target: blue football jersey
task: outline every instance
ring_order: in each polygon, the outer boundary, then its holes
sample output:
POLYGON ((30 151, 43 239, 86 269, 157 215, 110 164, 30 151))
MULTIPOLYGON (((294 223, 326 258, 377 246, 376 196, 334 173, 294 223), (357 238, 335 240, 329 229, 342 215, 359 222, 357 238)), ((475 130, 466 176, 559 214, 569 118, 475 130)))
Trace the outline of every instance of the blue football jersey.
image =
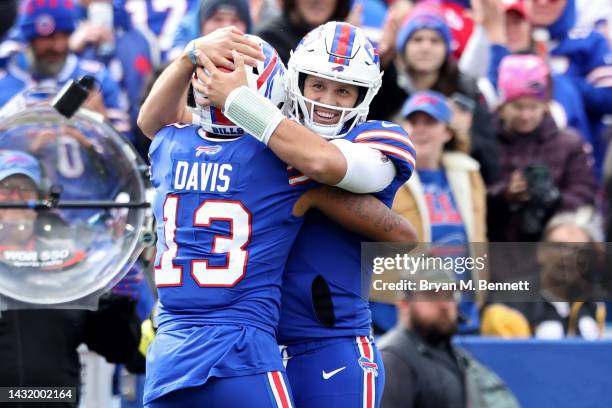
MULTIPOLYGON (((318 211, 310 211, 307 215, 290 254, 283 279, 283 290, 281 316, 278 333, 279 343, 286 344, 310 339, 343 336, 369 336, 371 317, 368 304, 369 278, 371 271, 360 272, 360 243, 368 239, 345 229, 331 222, 318 211)), ((416 153, 407 133, 398 125, 390 122, 368 121, 352 129, 344 138, 353 142, 365 144, 384 153, 395 165, 397 173, 393 181, 383 190, 373 195, 390 207, 397 190, 411 175, 414 169, 416 153)))
POLYGON ((158 336, 147 356, 148 364, 155 365, 156 370, 147 370, 147 401, 173 389, 203 384, 208 376, 236 376, 283 370, 275 338, 280 306, 282 275, 289 252, 304 218, 292 216, 293 205, 305 190, 317 184, 290 170, 267 147, 250 136, 232 140, 210 139, 198 126, 164 127, 156 136, 150 148, 152 185, 155 189, 154 209, 158 237, 155 279, 160 299, 158 336), (168 347, 181 350, 182 358, 168 359, 168 347), (211 328, 207 335, 195 342, 196 333, 211 328))

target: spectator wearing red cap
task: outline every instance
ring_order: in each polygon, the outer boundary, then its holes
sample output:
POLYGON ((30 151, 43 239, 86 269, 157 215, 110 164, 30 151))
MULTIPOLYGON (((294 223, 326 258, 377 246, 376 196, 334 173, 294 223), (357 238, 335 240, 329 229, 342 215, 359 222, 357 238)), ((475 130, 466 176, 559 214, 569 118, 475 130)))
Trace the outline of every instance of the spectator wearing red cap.
POLYGON ((550 73, 544 61, 535 55, 510 55, 502 61, 499 77, 499 87, 501 99, 496 126, 499 145, 497 155, 501 168, 500 179, 488 189, 488 228, 490 241, 538 241, 547 221, 559 210, 574 210, 579 207, 593 205, 597 189, 592 167, 592 156, 579 136, 570 131, 558 129, 548 110, 551 94, 550 73))
POLYGON ((528 18, 527 11, 524 0, 504 0, 502 3, 505 12, 507 41, 508 47, 514 53, 528 50, 531 46, 531 31, 532 27, 528 18))

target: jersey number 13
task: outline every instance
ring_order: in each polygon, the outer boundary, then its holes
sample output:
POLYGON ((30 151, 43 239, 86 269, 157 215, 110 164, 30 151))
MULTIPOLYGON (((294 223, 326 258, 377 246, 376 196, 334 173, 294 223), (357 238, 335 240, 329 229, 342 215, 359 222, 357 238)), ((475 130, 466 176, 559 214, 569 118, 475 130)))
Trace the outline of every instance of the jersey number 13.
MULTIPOLYGON (((195 211, 193 218, 193 227, 209 228, 214 221, 228 221, 230 225, 229 236, 215 235, 210 254, 224 254, 226 259, 224 266, 210 266, 207 259, 195 259, 191 261, 192 277, 200 287, 233 287, 245 276, 248 257, 248 252, 245 248, 251 240, 251 214, 240 201, 224 200, 205 200, 195 211)), ((175 238, 177 223, 177 214, 179 206, 179 195, 168 195, 164 204, 163 211, 165 244, 167 248, 160 257, 159 265, 155 269, 155 282, 158 287, 181 286, 183 274, 182 266, 176 266, 173 262, 177 255, 178 247, 175 238)))

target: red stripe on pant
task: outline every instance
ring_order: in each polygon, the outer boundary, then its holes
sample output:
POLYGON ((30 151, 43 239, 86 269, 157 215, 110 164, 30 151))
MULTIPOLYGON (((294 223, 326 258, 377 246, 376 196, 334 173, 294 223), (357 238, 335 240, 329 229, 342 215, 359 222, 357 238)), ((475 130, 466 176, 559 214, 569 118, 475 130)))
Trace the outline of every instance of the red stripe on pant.
MULTIPOLYGON (((374 374, 369 370, 366 374, 366 408, 374 408, 373 394, 374 380, 374 374)), ((374 362, 373 357, 373 350, 367 338, 363 336, 358 337, 363 350, 364 355, 369 361, 374 362)))
POLYGON ((286 394, 285 389, 282 382, 281 374, 277 371, 271 373, 273 380, 275 388, 280 399, 282 408, 290 408, 289 399, 288 395, 286 394))

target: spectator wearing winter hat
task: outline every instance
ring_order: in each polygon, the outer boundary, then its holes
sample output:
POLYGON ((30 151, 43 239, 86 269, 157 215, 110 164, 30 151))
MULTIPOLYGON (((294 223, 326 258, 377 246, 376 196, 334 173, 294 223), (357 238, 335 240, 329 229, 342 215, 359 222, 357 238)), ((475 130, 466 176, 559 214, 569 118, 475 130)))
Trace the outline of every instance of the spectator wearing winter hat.
POLYGON ((191 40, 209 34, 217 29, 230 26, 234 26, 244 33, 252 33, 252 24, 248 0, 201 0, 199 9, 184 16, 175 34, 172 48, 168 55, 168 59, 172 60, 180 54, 191 40))
MULTIPOLYGON (((488 79, 495 88, 497 87, 499 65, 504 58, 512 53, 535 53, 547 59, 548 46, 546 42, 547 32, 540 29, 534 32, 534 27, 530 20, 528 4, 525 0, 504 0, 502 4, 504 8, 504 14, 491 12, 487 13, 490 17, 484 26, 490 41, 490 57, 488 75, 488 79)), ((564 75, 560 75, 552 72, 552 96, 550 111, 558 127, 563 128, 570 127, 578 131, 585 141, 591 142, 592 138, 590 125, 583 99, 572 78, 564 75)))
POLYGON ((399 62, 397 68, 399 73, 398 84, 403 98, 395 101, 397 107, 411 95, 419 91, 434 90, 454 100, 452 106, 454 114, 451 126, 459 134, 466 133, 470 142, 470 153, 480 164, 482 174, 487 184, 495 179, 497 171, 494 133, 491 126, 492 118, 484 101, 476 81, 460 72, 457 65, 451 57, 451 33, 439 9, 435 4, 419 3, 412 10, 404 22, 396 39, 396 50, 399 62))
POLYGON ((111 119, 118 130, 125 131, 129 130, 129 123, 127 119, 126 106, 121 102, 119 86, 112 78, 104 66, 96 62, 80 59, 69 50, 69 36, 75 30, 76 20, 75 10, 72 0, 25 0, 17 27, 19 31, 18 35, 27 45, 24 50, 11 56, 0 76, 0 108, 20 92, 38 85, 60 88, 69 81, 87 75, 93 76, 99 86, 99 91, 87 102, 89 107, 98 111, 111 119))
POLYGON ((510 55, 502 61, 499 76, 499 85, 501 104, 497 111, 496 128, 498 143, 498 159, 501 167, 499 180, 488 189, 488 221, 489 240, 494 241, 538 241, 547 222, 557 211, 572 211, 579 207, 593 205, 597 187, 592 167, 592 156, 580 136, 569 130, 559 129, 551 116, 548 108, 551 96, 551 86, 549 69, 541 58, 534 55, 510 55))

